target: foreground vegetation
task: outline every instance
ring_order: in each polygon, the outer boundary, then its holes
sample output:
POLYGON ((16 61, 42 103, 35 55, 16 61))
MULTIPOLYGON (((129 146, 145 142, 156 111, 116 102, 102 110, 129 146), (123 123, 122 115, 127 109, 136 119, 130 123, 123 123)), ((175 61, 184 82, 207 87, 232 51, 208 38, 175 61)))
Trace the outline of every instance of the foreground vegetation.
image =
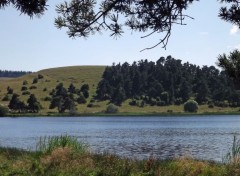
POLYGON ((238 175, 240 166, 239 162, 229 162, 225 164, 206 161, 200 161, 189 158, 180 158, 172 160, 158 160, 151 156, 146 160, 138 160, 122 158, 109 154, 94 154, 88 151, 88 149, 85 144, 79 143, 76 138, 68 136, 61 136, 59 137, 42 138, 39 142, 36 152, 22 151, 22 150, 7 148, 0 148, 0 175, 39 175, 37 176, 46 175, 61 175, 104 176, 125 176, 129 175, 134 176, 166 176, 184 176, 211 175, 215 176, 228 175, 238 175))

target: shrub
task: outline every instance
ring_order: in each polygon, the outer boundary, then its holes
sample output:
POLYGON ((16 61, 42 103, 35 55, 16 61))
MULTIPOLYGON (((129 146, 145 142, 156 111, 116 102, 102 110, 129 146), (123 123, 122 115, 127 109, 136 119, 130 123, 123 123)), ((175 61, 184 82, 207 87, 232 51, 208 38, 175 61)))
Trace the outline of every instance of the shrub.
POLYGON ((96 104, 90 103, 86 106, 90 108, 95 107, 99 107, 101 106, 96 104))
POLYGON ((138 105, 137 104, 136 100, 133 100, 129 102, 129 105, 134 106, 138 105))
POLYGON ((38 83, 38 78, 34 78, 32 84, 34 84, 38 83))
POLYGON ((198 108, 198 103, 196 101, 192 100, 188 100, 185 104, 184 102, 184 111, 187 112, 197 112, 198 108))
POLYGON ((113 104, 109 104, 106 110, 106 113, 117 113, 118 111, 118 107, 117 106, 113 104))
POLYGON ((0 105, 0 117, 2 117, 6 116, 8 112, 8 108, 5 107, 0 105))
POLYGON ((22 86, 21 91, 26 91, 28 88, 26 86, 22 86))
POLYGON ((53 99, 49 96, 47 96, 42 100, 47 101, 51 101, 53 99))
POLYGON ((8 94, 4 96, 2 100, 3 101, 10 101, 12 96, 8 94))
POLYGON ((87 102, 84 96, 82 95, 80 95, 77 99, 78 104, 85 104, 87 102))
POLYGON ((22 92, 22 95, 30 95, 30 92, 29 91, 26 91, 22 92))
POLYGON ((43 75, 39 74, 38 75, 38 79, 43 79, 45 77, 43 75))
POLYGON ((13 89, 8 86, 7 89, 7 94, 13 94, 13 89))
POLYGON ((23 83, 23 85, 27 85, 28 83, 28 81, 24 80, 23 83))
POLYGON ((47 91, 47 88, 44 88, 43 90, 44 92, 47 91))
POLYGON ((208 107, 209 108, 214 108, 214 105, 213 104, 209 104, 208 107))
POLYGON ((35 86, 30 86, 29 90, 30 89, 37 89, 37 87, 35 86))

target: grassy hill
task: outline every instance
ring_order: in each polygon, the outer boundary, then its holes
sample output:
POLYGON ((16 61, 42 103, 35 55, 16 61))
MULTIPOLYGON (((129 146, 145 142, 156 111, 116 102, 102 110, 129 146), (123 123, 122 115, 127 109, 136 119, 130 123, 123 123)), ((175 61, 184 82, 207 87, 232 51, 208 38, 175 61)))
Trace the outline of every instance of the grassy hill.
MULTIPOLYGON (((106 66, 72 66, 70 67, 64 67, 47 69, 36 72, 31 74, 25 75, 21 77, 10 79, 4 79, 0 80, 0 103, 7 106, 9 102, 7 101, 2 101, 3 97, 7 94, 7 88, 8 86, 14 90, 14 93, 20 94, 20 99, 26 101, 30 95, 22 95, 21 89, 23 85, 23 81, 27 81, 29 83, 25 86, 28 87, 28 91, 34 94, 40 102, 44 109, 41 111, 42 113, 53 112, 57 112, 57 110, 48 110, 49 105, 49 101, 44 101, 44 97, 49 96, 50 91, 55 88, 58 83, 63 83, 65 88, 68 88, 71 83, 73 83, 75 87, 79 89, 83 84, 88 84, 90 89, 89 92, 91 98, 96 90, 96 88, 106 66), (34 78, 37 78, 38 74, 42 74, 44 78, 38 80, 38 83, 32 84, 34 78), (30 89, 31 86, 36 86, 36 89, 30 89), (46 91, 42 91, 46 88, 46 91)), ((83 112, 87 110, 86 105, 78 105, 78 111, 83 112)), ((90 98, 87 100, 90 101, 90 98)))
MULTIPOLYGON (((26 102, 29 96, 30 95, 22 95, 21 89, 23 85, 23 81, 27 81, 28 83, 26 86, 29 92, 34 94, 40 102, 43 107, 40 113, 44 115, 57 112, 57 108, 52 110, 48 109, 50 102, 48 101, 44 101, 44 98, 48 96, 51 91, 55 88, 58 83, 63 83, 65 88, 68 88, 71 83, 73 83, 75 87, 79 89, 83 84, 88 84, 90 89, 89 92, 90 96, 87 100, 87 104, 81 105, 77 105, 77 109, 79 113, 86 113, 88 114, 101 112, 105 110, 108 102, 94 102, 95 107, 88 108, 87 105, 90 101, 91 97, 94 95, 98 84, 101 79, 105 66, 72 66, 70 67, 64 67, 47 69, 43 70, 17 78, 5 79, 7 78, 0 79, 0 104, 8 107, 9 101, 2 101, 3 97, 7 94, 7 88, 8 86, 14 90, 14 93, 20 94, 20 99, 26 102), (37 78, 38 74, 42 74, 44 78, 38 80, 38 83, 32 84, 34 78, 37 78), (30 89, 31 86, 36 86, 36 89, 30 89), (46 89, 46 91, 43 90, 46 89)), ((129 100, 126 100, 119 109, 119 112, 124 115, 144 115, 164 113, 172 114, 173 113, 183 113, 183 105, 179 106, 175 105, 167 106, 152 106, 148 105, 143 108, 135 106, 129 106, 129 100)), ((239 113, 239 108, 219 108, 221 107, 208 108, 208 105, 204 105, 199 107, 198 114, 207 113, 218 113, 222 114, 227 113, 239 113)))

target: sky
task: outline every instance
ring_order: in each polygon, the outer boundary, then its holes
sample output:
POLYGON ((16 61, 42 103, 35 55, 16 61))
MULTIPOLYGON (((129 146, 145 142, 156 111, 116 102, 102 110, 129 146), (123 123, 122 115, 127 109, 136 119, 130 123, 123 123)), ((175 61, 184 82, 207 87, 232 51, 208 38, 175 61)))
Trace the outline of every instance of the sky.
POLYGON ((183 63, 188 62, 201 66, 206 65, 212 65, 216 66, 217 57, 221 54, 230 52, 235 49, 240 48, 240 35, 239 28, 218 18, 219 9, 221 5, 215 0, 201 0, 192 4, 185 13, 194 17, 194 20, 188 19, 184 22, 188 24, 184 26, 174 25, 166 50, 160 46, 153 49, 140 52, 144 48, 152 46, 158 42, 163 34, 157 34, 152 37, 141 39, 145 34, 135 33, 128 31, 120 38, 116 39, 109 37, 109 33, 105 33, 101 35, 97 34, 86 39, 82 38, 71 39, 67 36, 66 31, 57 29, 54 25, 54 19, 57 15, 55 11, 55 6, 64 0, 48 0, 49 7, 45 14, 40 18, 35 18, 31 19, 25 15, 20 15, 20 12, 11 7, 6 7, 4 10, 0 9, 0 19, 1 23, 0 30, 0 42, 1 52, 0 59, 1 63, 0 70, 37 71, 48 68, 78 65, 112 65, 112 63, 119 63, 138 61, 142 59, 147 59, 156 62, 161 56, 166 57, 169 55, 176 59, 181 59, 183 63))

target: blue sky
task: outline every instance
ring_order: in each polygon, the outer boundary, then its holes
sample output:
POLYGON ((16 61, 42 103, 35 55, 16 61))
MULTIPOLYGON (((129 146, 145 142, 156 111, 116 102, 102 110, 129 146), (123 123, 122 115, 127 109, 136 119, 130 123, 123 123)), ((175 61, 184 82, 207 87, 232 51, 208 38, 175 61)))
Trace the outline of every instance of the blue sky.
POLYGON ((116 40, 110 37, 108 32, 101 35, 90 36, 88 39, 80 38, 72 39, 68 38, 65 30, 59 30, 54 27, 54 16, 56 18, 55 5, 64 0, 49 0, 49 7, 45 15, 40 18, 35 18, 31 19, 27 16, 21 14, 13 8, 8 7, 0 11, 1 30, 0 35, 1 57, 0 55, 1 65, 0 70, 15 70, 36 71, 47 68, 77 65, 112 65, 113 62, 117 63, 126 61, 130 63, 142 59, 146 59, 156 61, 162 56, 172 55, 175 59, 180 59, 184 62, 188 62, 199 65, 215 65, 218 55, 224 53, 228 53, 236 48, 240 48, 239 32, 237 27, 223 21, 218 18, 219 7, 221 6, 217 1, 201 0, 190 6, 186 13, 196 19, 192 20, 186 20, 187 26, 174 26, 166 51, 160 46, 151 50, 140 52, 144 48, 156 44, 161 36, 161 34, 157 34, 152 37, 144 39, 139 39, 143 34, 135 33, 131 34, 131 31, 127 31, 122 37, 116 40))

